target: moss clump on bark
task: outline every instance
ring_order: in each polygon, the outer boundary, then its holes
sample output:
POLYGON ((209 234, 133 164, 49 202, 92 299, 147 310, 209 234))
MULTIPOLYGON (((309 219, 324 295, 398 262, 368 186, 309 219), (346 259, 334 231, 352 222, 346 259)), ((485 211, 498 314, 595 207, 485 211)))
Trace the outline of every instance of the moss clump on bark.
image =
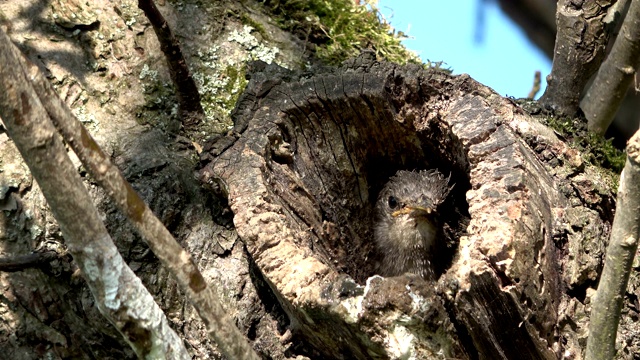
POLYGON ((376 6, 377 1, 367 0, 360 1, 348 0, 265 0, 265 5, 271 9, 277 23, 283 28, 316 45, 316 54, 324 61, 330 64, 338 64, 347 59, 356 56, 364 49, 373 49, 379 57, 398 64, 415 63, 422 63, 417 54, 405 48, 400 41, 407 37, 400 31, 396 31, 382 16, 376 6))
POLYGON ((570 139, 572 144, 585 155, 584 159, 593 164, 608 169, 610 169, 619 174, 624 166, 626 157, 625 153, 613 145, 611 139, 606 139, 602 136, 588 131, 586 127, 586 121, 581 119, 577 119, 562 117, 547 117, 547 123, 550 126, 564 137, 570 139))

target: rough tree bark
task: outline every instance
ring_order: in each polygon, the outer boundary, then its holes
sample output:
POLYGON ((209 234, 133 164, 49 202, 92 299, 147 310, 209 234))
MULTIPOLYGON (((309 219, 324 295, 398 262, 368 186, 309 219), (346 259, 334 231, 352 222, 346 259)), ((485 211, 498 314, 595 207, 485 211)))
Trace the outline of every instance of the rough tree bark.
POLYGON ((377 62, 366 54, 338 69, 313 72, 312 76, 287 72, 273 65, 254 74, 235 112, 235 131, 213 143, 208 150, 211 161, 203 171, 204 180, 222 186, 228 194, 236 229, 291 320, 290 327, 326 358, 394 358, 411 355, 421 358, 553 359, 567 353, 580 355, 583 340, 562 323, 574 317, 576 299, 569 294, 594 281, 600 264, 585 257, 585 247, 601 256, 611 219, 612 192, 599 178, 584 180, 594 169, 552 132, 517 106, 466 76, 452 77, 444 73, 415 66, 404 67, 377 62), (374 277, 377 254, 372 248, 371 231, 373 225, 372 206, 383 183, 398 169, 436 168, 453 174, 454 196, 464 216, 447 218, 451 224, 469 222, 465 233, 443 253, 443 274, 435 284, 404 277, 389 279, 374 277), (585 192, 594 196, 593 202, 584 199, 585 192))
POLYGON ((548 85, 540 100, 544 105, 551 108, 558 114, 574 117, 578 109, 580 97, 589 79, 597 70, 604 57, 611 30, 604 20, 609 9, 616 1, 586 1, 576 2, 568 0, 560 0, 557 5, 556 16, 557 29, 551 75, 546 76, 548 85))
MULTIPOLYGON (((466 76, 456 77, 415 67, 404 68, 363 59, 339 69, 298 73, 259 65, 236 109, 234 131, 209 144, 201 158, 208 164, 201 174, 206 187, 194 179, 199 145, 183 138, 166 136, 175 126, 171 111, 176 98, 165 90, 170 78, 151 27, 132 2, 93 1, 90 8, 83 2, 55 0, 48 7, 37 1, 0 3, 0 22, 26 55, 45 70, 60 93, 179 242, 190 251, 207 281, 219 284, 219 296, 260 355, 277 359, 298 357, 325 358, 341 350, 340 357, 398 357, 405 353, 480 358, 518 357, 547 358, 563 355, 578 359, 585 344, 591 293, 599 274, 614 201, 610 177, 582 160, 580 154, 517 106, 466 76), (411 277, 390 279, 372 277, 378 256, 371 245, 372 203, 382 185, 397 169, 435 167, 454 174, 456 204, 469 211, 458 218, 466 231, 455 244, 445 244, 439 279, 434 285, 411 277)), ((0 275, 0 352, 10 359, 61 358, 131 359, 136 355, 99 314, 69 255, 44 267, 0 275)), ((307 61, 307 44, 276 27, 259 4, 251 1, 200 3, 185 1, 175 7, 169 1, 159 7, 181 41, 203 97, 207 119, 198 130, 226 132, 237 89, 243 87, 244 63, 264 56, 292 69, 307 61)), ((37 187, 6 134, 0 132, 0 248, 3 258, 22 255, 40 247, 62 246, 61 235, 37 187)), ((88 176, 84 178, 122 255, 153 295, 195 359, 221 358, 199 319, 169 275, 88 176)), ((638 264, 634 266, 620 327, 620 357, 631 359, 640 348, 638 317, 638 264)))

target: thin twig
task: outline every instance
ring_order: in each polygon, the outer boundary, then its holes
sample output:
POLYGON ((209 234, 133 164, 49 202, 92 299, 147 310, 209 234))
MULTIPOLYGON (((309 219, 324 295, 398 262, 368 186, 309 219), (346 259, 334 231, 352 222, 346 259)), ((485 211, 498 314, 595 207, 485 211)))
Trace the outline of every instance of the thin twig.
POLYGON ((59 254, 57 252, 50 250, 43 251, 36 251, 29 254, 12 256, 4 257, 0 257, 0 272, 13 272, 20 271, 31 268, 36 268, 48 263, 59 258, 59 254))
POLYGON ((200 95, 196 85, 190 73, 179 42, 173 34, 167 22, 157 8, 152 0, 138 0, 138 7, 143 10, 152 25, 168 64, 171 78, 175 85, 179 104, 179 115, 184 126, 189 129, 201 122, 204 117, 204 111, 201 105, 200 95))
POLYGON ((171 328, 166 317, 140 280, 126 264, 111 239, 81 179, 69 157, 56 131, 32 86, 32 77, 28 75, 38 71, 37 66, 27 61, 1 28, 0 31, 0 111, 0 115, 11 138, 20 152, 41 189, 64 235, 67 247, 83 274, 100 311, 118 330, 141 359, 191 359, 183 342, 171 328))
POLYGON ((613 359, 616 352, 615 343, 621 310, 632 265, 638 245, 638 238, 640 234, 640 130, 629 140, 627 148, 627 160, 620 179, 615 216, 611 232, 610 242, 607 248, 604 268, 599 283, 596 295, 591 300, 592 306, 585 360, 596 360, 613 359))
POLYGON ((538 92, 540 91, 541 85, 541 73, 540 71, 536 71, 534 75, 534 80, 532 88, 529 93, 527 97, 529 99, 533 100, 538 92))

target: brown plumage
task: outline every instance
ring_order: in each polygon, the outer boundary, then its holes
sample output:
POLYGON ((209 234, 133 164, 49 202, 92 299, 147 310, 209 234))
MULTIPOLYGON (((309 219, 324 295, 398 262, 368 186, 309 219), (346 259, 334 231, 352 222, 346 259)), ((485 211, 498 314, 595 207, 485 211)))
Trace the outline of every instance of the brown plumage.
POLYGON ((438 217, 438 207, 444 202, 452 188, 449 184, 449 179, 436 170, 424 170, 417 172, 400 170, 394 175, 383 188, 376 203, 377 221, 374 233, 377 248, 383 257, 379 269, 380 274, 386 276, 394 276, 410 273, 419 275, 426 279, 433 279, 433 268, 432 264, 434 243, 442 240, 442 224, 438 217))

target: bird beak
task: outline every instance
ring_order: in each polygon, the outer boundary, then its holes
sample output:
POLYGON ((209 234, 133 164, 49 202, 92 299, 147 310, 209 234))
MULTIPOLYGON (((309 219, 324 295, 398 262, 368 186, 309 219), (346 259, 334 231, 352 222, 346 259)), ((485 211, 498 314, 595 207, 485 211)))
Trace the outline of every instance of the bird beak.
POLYGON ((392 215, 394 217, 401 216, 399 215, 406 214, 413 215, 413 216, 421 214, 428 215, 433 214, 434 210, 435 209, 418 206, 406 206, 401 209, 393 212, 392 215))

